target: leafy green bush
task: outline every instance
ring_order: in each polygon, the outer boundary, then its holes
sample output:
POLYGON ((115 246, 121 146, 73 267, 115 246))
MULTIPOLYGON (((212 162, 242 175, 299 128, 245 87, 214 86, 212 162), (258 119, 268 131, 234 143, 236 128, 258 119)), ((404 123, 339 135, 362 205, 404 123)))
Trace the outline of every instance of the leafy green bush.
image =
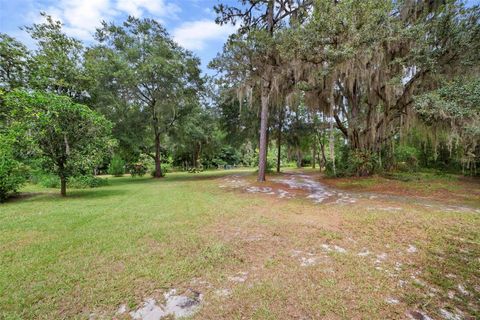
POLYGON ((162 163, 161 166, 162 171, 164 174, 167 173, 172 172, 172 165, 169 163, 162 163))
POLYGON ((36 176, 35 181, 36 179, 41 186, 48 188, 59 188, 60 186, 60 180, 57 176, 49 174, 44 174, 36 176))
POLYGON ((397 163, 397 169, 404 171, 415 171, 418 167, 419 160, 418 162, 419 153, 417 149, 411 146, 405 145, 399 145, 395 151, 395 159, 397 163))
POLYGON ((132 177, 140 176, 140 177, 145 175, 147 173, 148 169, 148 167, 144 164, 140 162, 136 162, 138 163, 134 163, 130 164, 128 170, 132 177))
POLYGON ((69 178, 67 183, 69 187, 74 188, 81 189, 90 188, 94 188, 103 186, 108 185, 108 180, 106 179, 93 176, 89 175, 84 175, 82 176, 74 176, 69 178))
POLYGON ((118 177, 122 176, 125 172, 125 163, 123 159, 119 156, 118 155, 114 155, 111 160, 109 167, 109 174, 113 175, 117 177, 118 177))
POLYGON ((345 173, 350 176, 356 175, 357 176, 366 176, 371 174, 375 171, 378 162, 377 155, 373 153, 359 151, 351 152, 348 158, 346 171, 345 173))
POLYGON ((352 150, 348 149, 342 149, 340 154, 335 163, 336 167, 336 173, 333 172, 333 163, 330 161, 327 162, 326 167, 326 174, 329 176, 335 176, 339 177, 344 176, 366 176, 372 174, 379 169, 378 164, 378 158, 376 154, 363 151, 352 150))
POLYGON ((13 140, 8 137, 4 136, 0 136, 0 202, 5 201, 10 194, 16 192, 21 185, 24 184, 27 178, 27 168, 14 158, 13 153, 13 140))

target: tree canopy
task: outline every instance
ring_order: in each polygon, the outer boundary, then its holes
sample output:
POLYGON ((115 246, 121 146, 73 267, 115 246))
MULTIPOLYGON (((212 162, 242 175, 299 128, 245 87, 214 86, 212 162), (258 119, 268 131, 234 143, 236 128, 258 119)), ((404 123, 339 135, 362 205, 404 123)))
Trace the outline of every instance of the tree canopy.
POLYGON ((197 172, 205 168, 239 165, 258 165, 258 181, 265 181, 267 172, 276 164, 277 172, 287 163, 299 166, 320 164, 320 169, 332 175, 364 175, 403 168, 435 167, 475 174, 480 158, 479 110, 480 38, 480 5, 470 5, 458 0, 433 1, 351 0, 242 0, 235 2, 219 2, 214 8, 218 25, 233 24, 239 26, 208 66, 218 74, 209 78, 201 73, 199 58, 175 43, 163 25, 153 19, 129 17, 122 23, 102 22, 91 43, 85 43, 66 34, 61 22, 44 13, 43 20, 23 28, 33 40, 34 46, 29 48, 9 35, 0 33, 0 134, 4 137, 21 134, 25 139, 6 139, 5 154, 10 159, 6 166, 33 172, 47 170, 60 176, 63 186, 73 175, 128 171, 134 175, 150 171, 153 177, 159 178, 173 168, 197 172), (116 164, 116 170, 108 170, 108 163, 116 164))
POLYGON ((113 145, 110 135, 111 123, 102 116, 93 111, 89 107, 73 102, 70 98, 49 93, 14 91, 5 96, 5 104, 10 106, 14 121, 20 121, 25 127, 25 134, 30 136, 35 141, 47 169, 59 176, 61 183, 61 195, 66 196, 66 185, 68 178, 76 174, 91 170, 102 161, 103 156, 113 145))

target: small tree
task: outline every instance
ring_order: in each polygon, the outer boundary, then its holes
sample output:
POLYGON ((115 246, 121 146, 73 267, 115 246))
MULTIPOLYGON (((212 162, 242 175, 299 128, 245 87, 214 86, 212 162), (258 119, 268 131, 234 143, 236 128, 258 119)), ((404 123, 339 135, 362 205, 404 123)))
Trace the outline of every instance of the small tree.
POLYGON ((125 172, 125 163, 123 159, 119 156, 118 155, 114 155, 111 160, 109 167, 109 173, 117 177, 122 177, 125 172))
POLYGON ((111 129, 111 123, 101 116, 84 105, 74 103, 70 98, 49 93, 45 93, 18 91, 14 91, 6 95, 5 101, 12 109, 14 114, 19 115, 28 126, 28 130, 38 147, 41 155, 45 158, 45 163, 51 172, 59 176, 61 183, 61 195, 66 197, 66 185, 69 177, 77 173, 86 173, 101 161, 104 154, 113 145, 110 137, 111 129))

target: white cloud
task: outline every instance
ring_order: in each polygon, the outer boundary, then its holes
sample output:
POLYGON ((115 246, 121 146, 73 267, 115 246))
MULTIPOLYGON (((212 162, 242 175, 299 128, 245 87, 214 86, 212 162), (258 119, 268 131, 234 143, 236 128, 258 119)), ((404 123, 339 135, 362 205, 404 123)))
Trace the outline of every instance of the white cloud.
MULTIPOLYGON (((153 16, 157 19, 167 17, 171 18, 176 16, 180 9, 177 5, 165 2, 167 0, 62 0, 47 8, 38 8, 39 11, 44 11, 57 20, 62 21, 66 33, 82 40, 90 40, 97 27, 99 27, 102 20, 111 21, 115 18, 123 14, 141 17, 145 14, 149 14, 153 16)), ((38 18, 38 12, 34 13, 38 18)))
POLYGON ((175 41, 184 48, 191 50, 203 50, 208 42, 214 40, 224 40, 237 29, 231 25, 225 25, 221 26, 210 20, 200 20, 198 21, 186 22, 175 28, 172 34, 175 41))
POLYGON ((178 6, 172 3, 167 3, 163 0, 118 0, 116 7, 119 10, 131 15, 138 17, 142 16, 145 11, 156 16, 161 17, 174 16, 181 10, 178 6))
POLYGON ((119 13, 112 7, 110 0, 82 0, 78 1, 74 0, 63 0, 47 8, 41 8, 40 10, 45 12, 53 17, 54 19, 62 21, 66 33, 82 40, 89 40, 96 28, 100 26, 101 20, 108 20, 119 13))

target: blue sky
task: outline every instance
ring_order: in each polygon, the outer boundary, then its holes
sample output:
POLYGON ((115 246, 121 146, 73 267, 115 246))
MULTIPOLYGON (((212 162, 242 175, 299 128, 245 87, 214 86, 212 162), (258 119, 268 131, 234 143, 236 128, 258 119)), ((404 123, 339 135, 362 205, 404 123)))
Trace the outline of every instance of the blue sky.
POLYGON ((92 43, 92 34, 99 25, 101 20, 120 22, 130 15, 153 18, 162 23, 177 42, 184 47, 194 52, 202 60, 202 70, 207 71, 206 65, 222 48, 223 44, 230 33, 234 32, 234 28, 230 26, 219 26, 214 23, 215 15, 212 7, 219 2, 225 3, 233 1, 217 0, 61 0, 57 1, 49 0, 0 0, 0 31, 15 37, 30 47, 33 47, 33 43, 25 32, 18 27, 41 21, 39 13, 44 11, 63 22, 67 33, 87 43, 92 43))
MULTIPOLYGON (((56 0, 0 0, 0 31, 15 37, 30 47, 33 47, 33 43, 24 31, 19 30, 19 27, 41 21, 39 14, 43 10, 65 23, 65 31, 70 35, 84 41, 88 44, 92 42, 92 34, 99 25, 101 20, 121 22, 129 15, 154 18, 162 23, 177 42, 184 47, 192 51, 201 59, 203 70, 209 73, 206 67, 208 63, 222 48, 223 44, 230 33, 234 32, 234 26, 219 26, 214 23, 215 14, 212 7, 219 2, 226 3, 236 3, 236 0, 56 0)), ((468 5, 478 4, 480 0, 466 0, 468 5)))

